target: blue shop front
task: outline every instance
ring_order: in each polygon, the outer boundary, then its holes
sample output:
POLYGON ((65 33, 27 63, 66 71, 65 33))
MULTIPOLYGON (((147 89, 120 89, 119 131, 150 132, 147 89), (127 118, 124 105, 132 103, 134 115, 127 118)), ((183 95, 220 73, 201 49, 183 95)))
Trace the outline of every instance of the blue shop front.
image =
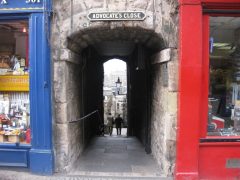
POLYGON ((53 170, 52 131, 51 110, 51 71, 49 38, 50 26, 50 13, 51 7, 50 0, 0 0, 0 164, 0 168, 4 166, 20 167, 29 168, 31 172, 39 174, 52 174, 53 170))

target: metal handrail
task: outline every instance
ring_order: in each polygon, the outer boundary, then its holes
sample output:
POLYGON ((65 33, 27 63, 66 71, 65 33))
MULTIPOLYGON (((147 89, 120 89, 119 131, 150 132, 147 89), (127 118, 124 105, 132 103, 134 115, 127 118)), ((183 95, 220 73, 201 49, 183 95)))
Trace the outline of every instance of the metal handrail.
POLYGON ((73 121, 68 122, 70 123, 74 123, 85 119, 98 112, 99 115, 99 111, 97 110, 94 111, 84 116, 73 121))

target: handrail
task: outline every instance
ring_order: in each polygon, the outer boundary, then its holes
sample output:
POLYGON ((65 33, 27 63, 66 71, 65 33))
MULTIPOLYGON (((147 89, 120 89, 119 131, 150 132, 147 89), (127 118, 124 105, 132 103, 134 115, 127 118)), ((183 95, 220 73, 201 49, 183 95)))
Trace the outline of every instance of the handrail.
POLYGON ((84 116, 73 121, 68 122, 70 123, 74 123, 85 119, 89 117, 97 112, 99 113, 98 110, 96 110, 84 116))

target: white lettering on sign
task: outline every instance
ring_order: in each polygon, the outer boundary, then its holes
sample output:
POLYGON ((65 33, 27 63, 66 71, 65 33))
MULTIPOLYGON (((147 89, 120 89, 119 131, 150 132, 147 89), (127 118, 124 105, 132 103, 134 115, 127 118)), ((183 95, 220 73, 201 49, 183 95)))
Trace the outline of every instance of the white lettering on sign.
POLYGON ((28 5, 30 3, 34 4, 35 3, 41 3, 41 0, 27 0, 25 1, 28 5))
POLYGON ((4 4, 2 5, 7 4, 8 4, 7 0, 1 0, 1 4, 4 4))
POLYGON ((112 21, 119 20, 123 20, 121 21, 128 20, 135 20, 140 21, 145 19, 146 17, 145 13, 143 12, 92 12, 88 14, 88 19, 91 21, 109 21, 114 20, 112 21))

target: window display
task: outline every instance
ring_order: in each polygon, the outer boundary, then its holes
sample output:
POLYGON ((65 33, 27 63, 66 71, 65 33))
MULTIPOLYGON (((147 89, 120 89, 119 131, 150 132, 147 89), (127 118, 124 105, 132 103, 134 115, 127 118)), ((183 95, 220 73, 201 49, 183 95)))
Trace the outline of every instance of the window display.
POLYGON ((208 136, 240 136, 240 17, 210 17, 210 41, 209 82, 209 88, 208 111, 208 136))
POLYGON ((28 51, 28 21, 11 21, 9 22, 0 22, 0 39, 1 37, 0 46, 0 143, 23 143, 30 144, 30 111, 29 94, 28 51))

